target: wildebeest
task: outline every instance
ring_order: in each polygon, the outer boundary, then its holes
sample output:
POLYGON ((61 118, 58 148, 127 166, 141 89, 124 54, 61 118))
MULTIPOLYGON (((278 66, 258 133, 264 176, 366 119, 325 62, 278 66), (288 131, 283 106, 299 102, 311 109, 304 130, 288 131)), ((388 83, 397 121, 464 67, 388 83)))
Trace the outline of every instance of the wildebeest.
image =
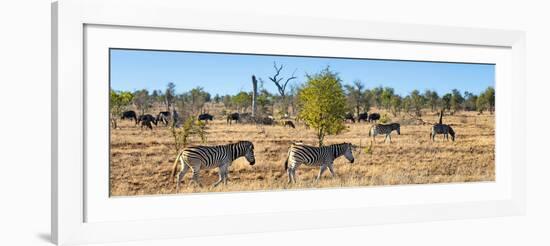
POLYGON ((232 113, 227 115, 227 124, 230 124, 231 126, 232 121, 236 121, 234 122, 236 123, 240 122, 240 117, 238 113, 232 113))
POLYGON ((198 120, 201 121, 212 121, 214 117, 211 115, 207 113, 199 115, 198 120))
POLYGON ((152 130, 153 128, 151 123, 155 124, 156 127, 157 125, 157 123, 156 118, 149 114, 144 114, 146 115, 140 115, 138 119, 138 123, 142 123, 141 124, 140 128, 143 128, 144 126, 152 130))
POLYGON ((157 115, 156 120, 157 123, 160 122, 164 123, 165 126, 167 126, 171 115, 169 111, 162 111, 157 115))
POLYGON ((286 126, 293 128, 295 128, 295 126, 293 122, 289 120, 287 120, 283 122, 284 126, 284 127, 288 127, 286 126))
POLYGON ((264 118, 260 118, 256 119, 256 123, 258 124, 269 125, 273 125, 275 122, 273 118, 271 117, 262 117, 264 118))
POLYGON ((138 122, 137 115, 135 111, 131 110, 130 111, 126 111, 122 113, 121 119, 128 119, 132 120, 133 119, 137 125, 138 122))
POLYGON ((368 115, 368 122, 375 122, 379 120, 380 118, 380 114, 378 113, 372 113, 368 115))
POLYGON ((360 113, 357 118, 357 122, 365 121, 366 123, 368 120, 368 113, 360 113))
POLYGON ((348 113, 344 116, 344 120, 347 122, 352 121, 350 122, 355 123, 355 119, 352 113, 348 113))

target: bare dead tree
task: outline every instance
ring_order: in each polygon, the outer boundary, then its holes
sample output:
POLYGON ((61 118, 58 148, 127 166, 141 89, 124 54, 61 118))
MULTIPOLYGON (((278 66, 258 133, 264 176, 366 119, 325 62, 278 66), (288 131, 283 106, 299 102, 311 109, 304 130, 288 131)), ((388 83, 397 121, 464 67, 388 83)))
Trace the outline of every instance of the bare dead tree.
POLYGON ((287 86, 291 80, 293 80, 297 78, 295 75, 296 71, 295 69, 291 76, 285 79, 284 77, 280 77, 282 71, 284 67, 283 65, 277 66, 276 62, 274 62, 275 75, 269 78, 276 86, 281 97, 282 102, 283 106, 283 113, 286 114, 288 109, 286 108, 288 107, 286 101, 286 90, 287 86))

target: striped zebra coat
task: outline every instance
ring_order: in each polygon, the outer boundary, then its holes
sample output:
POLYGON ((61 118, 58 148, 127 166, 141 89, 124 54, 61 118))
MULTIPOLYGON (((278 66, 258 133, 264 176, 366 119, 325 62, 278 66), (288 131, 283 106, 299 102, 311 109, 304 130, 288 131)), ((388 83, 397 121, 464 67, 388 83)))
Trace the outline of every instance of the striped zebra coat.
POLYGON ((384 143, 388 137, 391 144, 391 135, 392 131, 396 131, 399 136, 400 134, 400 124, 398 123, 392 123, 390 124, 377 124, 372 127, 371 128, 369 132, 369 138, 371 135, 374 141, 376 139, 374 138, 378 135, 384 134, 385 136, 384 143))
POLYGON ((436 124, 432 126, 432 130, 430 134, 430 137, 432 141, 435 141, 435 136, 438 134, 442 134, 444 135, 444 139, 447 139, 448 141, 448 135, 451 135, 451 139, 454 143, 455 137, 455 133, 451 126, 444 124, 443 124, 439 123, 441 124, 436 124))
POLYGON ((219 180, 213 184, 216 186, 222 182, 227 185, 229 168, 234 160, 244 156, 251 165, 255 165, 254 148, 252 143, 248 141, 239 141, 241 142, 224 145, 214 146, 200 146, 188 147, 182 150, 175 160, 172 173, 172 177, 177 175, 176 189, 179 189, 179 185, 187 171, 191 169, 193 174, 192 178, 194 182, 200 186, 202 186, 199 181, 199 173, 201 168, 208 169, 219 168, 219 180))
POLYGON ((333 178, 335 175, 333 168, 333 163, 335 159, 343 155, 352 163, 355 161, 352 153, 352 145, 349 143, 335 144, 327 146, 317 147, 294 143, 290 146, 287 158, 284 165, 288 175, 288 183, 296 182, 295 171, 302 164, 309 166, 318 166, 320 169, 316 180, 319 180, 324 171, 328 168, 333 178))

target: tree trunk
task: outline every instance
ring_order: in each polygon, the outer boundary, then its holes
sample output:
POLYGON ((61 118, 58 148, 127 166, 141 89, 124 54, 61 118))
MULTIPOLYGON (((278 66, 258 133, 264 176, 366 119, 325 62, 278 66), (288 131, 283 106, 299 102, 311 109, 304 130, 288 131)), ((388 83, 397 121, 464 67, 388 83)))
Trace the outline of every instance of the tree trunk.
POLYGON ((252 118, 256 119, 257 101, 257 81, 255 76, 253 74, 252 77, 253 92, 252 97, 252 118))
POLYGON ((323 145, 324 136, 324 132, 322 128, 319 128, 318 133, 318 141, 319 147, 322 147, 323 145))

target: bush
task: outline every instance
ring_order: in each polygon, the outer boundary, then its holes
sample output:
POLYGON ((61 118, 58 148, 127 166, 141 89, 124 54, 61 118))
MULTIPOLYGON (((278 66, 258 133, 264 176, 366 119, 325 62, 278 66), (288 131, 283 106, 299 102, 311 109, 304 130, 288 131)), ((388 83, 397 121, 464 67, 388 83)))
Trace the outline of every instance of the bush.
POLYGON ((385 124, 391 122, 391 118, 389 117, 387 113, 384 113, 379 120, 380 123, 385 124))

